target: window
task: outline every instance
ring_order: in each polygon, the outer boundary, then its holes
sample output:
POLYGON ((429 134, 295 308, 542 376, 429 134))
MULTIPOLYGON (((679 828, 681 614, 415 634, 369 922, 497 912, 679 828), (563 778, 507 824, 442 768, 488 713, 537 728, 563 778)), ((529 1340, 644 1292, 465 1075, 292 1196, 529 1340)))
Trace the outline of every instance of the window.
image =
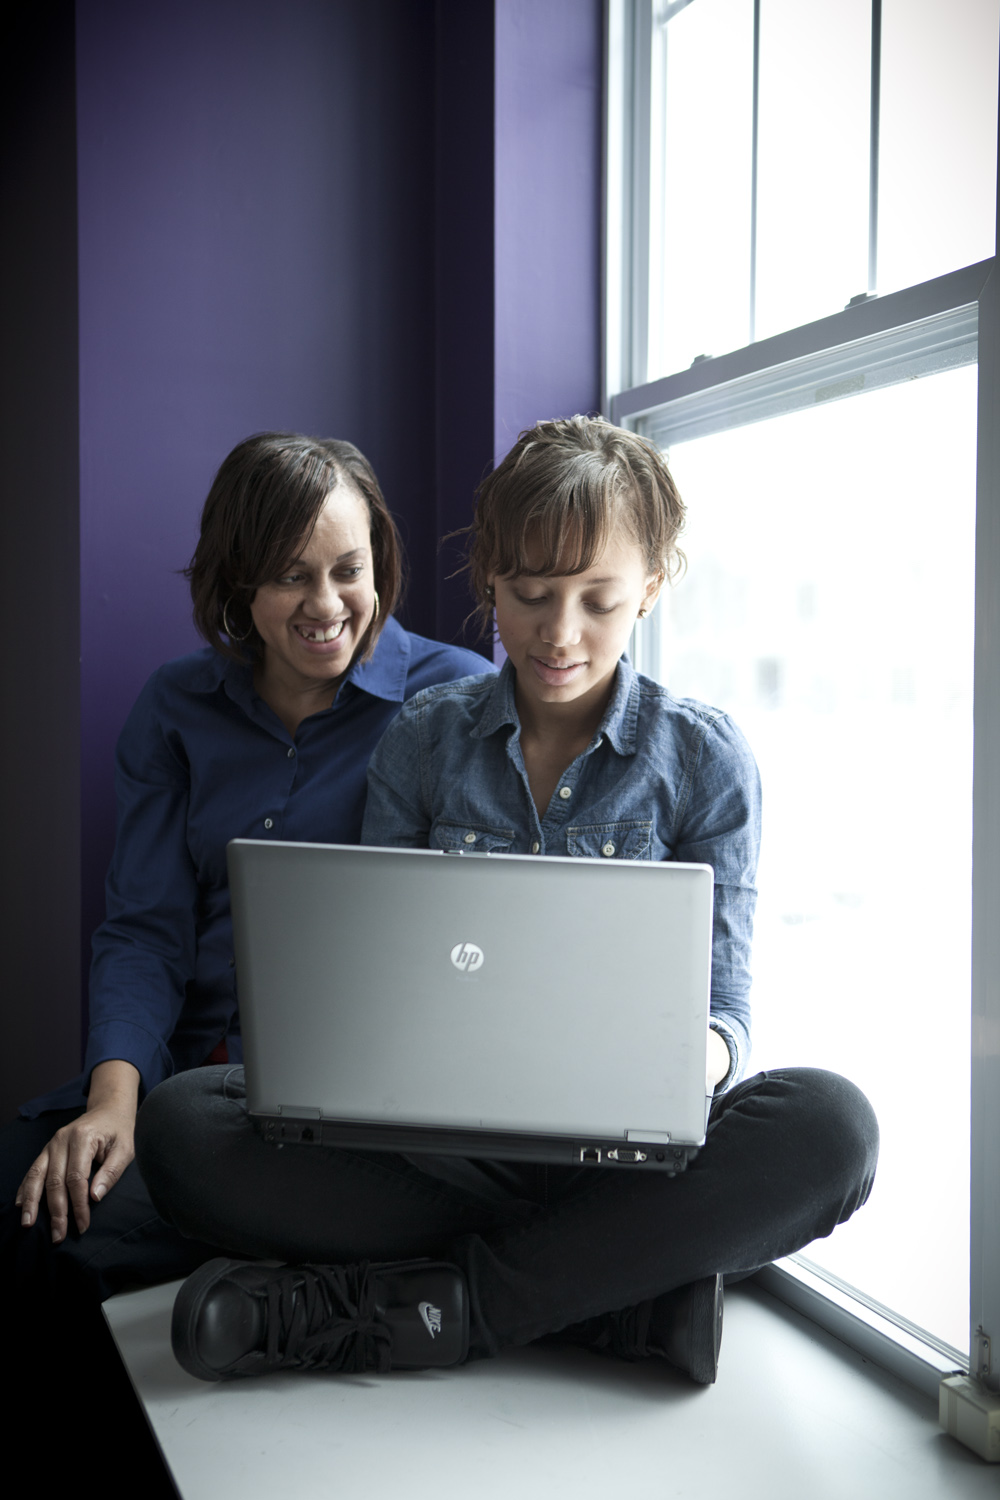
POLYGON ((1000 1, 835 0, 613 0, 609 7, 607 322, 607 411, 663 446, 689 505, 688 572, 635 638, 636 664, 672 688, 730 710, 756 750, 765 786, 765 825, 755 957, 755 1066, 809 1063, 845 1072, 867 1090, 881 1119, 884 1146, 876 1190, 864 1212, 788 1270, 814 1291, 867 1308, 901 1346, 911 1337, 943 1367, 965 1361, 971 1311, 973 1371, 997 1386, 1000 1362, 1000 1265, 999 946, 991 916, 1000 895, 1000 673, 985 649, 998 601, 1000 470, 992 455, 997 324, 995 282, 997 63, 1000 1))

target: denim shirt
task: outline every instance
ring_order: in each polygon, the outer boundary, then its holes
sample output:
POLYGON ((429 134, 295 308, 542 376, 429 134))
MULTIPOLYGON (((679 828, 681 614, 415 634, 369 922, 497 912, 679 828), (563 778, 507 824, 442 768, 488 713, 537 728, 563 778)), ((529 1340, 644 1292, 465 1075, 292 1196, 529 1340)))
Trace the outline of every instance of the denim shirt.
POLYGON ((568 766, 541 818, 534 805, 521 751, 513 669, 508 661, 499 676, 475 676, 416 693, 391 724, 370 761, 362 843, 455 850, 694 862, 712 865, 715 877, 710 1024, 728 1045, 731 1067, 716 1091, 725 1090, 743 1074, 749 1054, 749 968, 760 830, 760 782, 755 760, 742 734, 724 713, 693 700, 673 698, 667 689, 636 673, 626 657, 620 659, 608 708, 589 746, 568 766))

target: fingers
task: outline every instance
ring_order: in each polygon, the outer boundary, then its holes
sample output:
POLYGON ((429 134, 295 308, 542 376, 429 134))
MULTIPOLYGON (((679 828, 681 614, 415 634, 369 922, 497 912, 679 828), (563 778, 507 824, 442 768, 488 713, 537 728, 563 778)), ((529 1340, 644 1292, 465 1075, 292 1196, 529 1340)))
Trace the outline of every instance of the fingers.
POLYGON ((68 1233, 70 1211, 80 1234, 90 1227, 91 1200, 98 1202, 115 1186, 134 1156, 134 1106, 122 1109, 106 1106, 89 1111, 56 1133, 26 1174, 15 1200, 21 1208, 21 1224, 30 1228, 37 1220, 38 1208, 44 1191, 51 1221, 51 1236, 54 1243, 60 1243, 68 1233), (96 1164, 99 1169, 90 1180, 96 1164))
MULTIPOLYGON (((102 1143, 90 1133, 78 1132, 73 1137, 68 1155, 64 1182, 61 1186, 59 1196, 64 1215, 67 1193, 77 1228, 82 1235, 90 1226, 89 1184, 93 1162, 102 1143)), ((49 1205, 55 1232, 56 1220, 53 1210, 53 1191, 50 1173, 50 1182, 47 1187, 49 1205)), ((68 1223, 64 1217, 60 1239, 64 1237, 68 1227, 68 1223)))
POLYGON ((78 1228, 83 1232, 89 1225, 89 1206, 87 1197, 91 1164, 98 1146, 90 1132, 79 1128, 80 1121, 58 1131, 29 1169, 14 1200, 21 1206, 21 1226, 29 1227, 35 1224, 43 1192, 47 1201, 53 1243, 60 1243, 67 1236, 71 1201, 78 1228))
POLYGON ((27 1228, 35 1223, 38 1208, 45 1185, 48 1168, 49 1149, 48 1145, 31 1165, 22 1182, 15 1197, 15 1202, 21 1209, 21 1224, 27 1228))
MULTIPOLYGON (((54 1244, 64 1240, 68 1231, 69 1199, 67 1195, 74 1141, 77 1133, 75 1128, 78 1122, 66 1127, 54 1136, 48 1147, 49 1162, 45 1180, 45 1191, 51 1226, 51 1237, 54 1244)), ((89 1158, 86 1171, 89 1177, 89 1158)))
POLYGON ((132 1141, 118 1137, 112 1144, 105 1157, 98 1172, 96 1172, 90 1185, 90 1197, 95 1201, 99 1201, 116 1185, 125 1169, 134 1158, 134 1147, 132 1141))

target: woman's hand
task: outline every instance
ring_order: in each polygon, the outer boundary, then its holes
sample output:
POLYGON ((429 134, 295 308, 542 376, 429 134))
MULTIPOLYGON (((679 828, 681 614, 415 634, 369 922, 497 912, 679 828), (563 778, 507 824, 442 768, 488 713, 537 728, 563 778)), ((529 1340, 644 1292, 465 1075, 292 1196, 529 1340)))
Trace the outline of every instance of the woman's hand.
POLYGON ((140 1075, 133 1065, 120 1059, 101 1063, 93 1070, 86 1112, 71 1123, 59 1130, 31 1165, 14 1200, 22 1208, 21 1223, 26 1227, 35 1224, 43 1189, 48 1203, 53 1244, 66 1238, 70 1204, 79 1233, 85 1232, 90 1222, 89 1200, 99 1201, 113 1188, 134 1156, 134 1132, 140 1075), (91 1172, 96 1162, 98 1168, 91 1181, 91 1172))

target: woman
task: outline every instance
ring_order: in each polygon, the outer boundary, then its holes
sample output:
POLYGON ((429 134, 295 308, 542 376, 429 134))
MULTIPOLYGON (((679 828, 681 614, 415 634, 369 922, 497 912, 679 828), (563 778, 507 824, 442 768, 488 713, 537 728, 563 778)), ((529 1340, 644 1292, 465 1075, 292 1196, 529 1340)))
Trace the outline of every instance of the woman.
POLYGON ((140 1117, 140 1151, 154 1200, 177 1227, 246 1255, 305 1262, 273 1269, 223 1258, 207 1263, 183 1285, 174 1312, 174 1352, 190 1372, 207 1379, 282 1367, 351 1369, 455 1362, 551 1335, 630 1357, 663 1357, 702 1384, 715 1380, 721 1329, 723 1272, 741 1276, 831 1230, 866 1200, 875 1168, 878 1129, 867 1101, 849 1082, 818 1070, 786 1070, 740 1082, 748 1052, 749 957, 759 825, 759 785, 752 755, 726 716, 636 676, 623 652, 635 619, 647 614, 677 563, 683 508, 662 458, 651 445, 602 421, 576 418, 530 429, 481 488, 470 551, 470 577, 484 623, 494 619, 508 659, 501 673, 432 688, 404 707, 371 759, 364 842, 450 848, 456 828, 503 837, 510 852, 689 860, 714 865, 715 898, 708 1084, 716 1093, 706 1146, 678 1178, 553 1167, 541 1172, 505 1164, 268 1147, 248 1127, 239 1072, 208 1069, 156 1091, 140 1117))
POLYGON ((185 1274, 212 1249, 185 1240, 157 1219, 132 1161, 135 1114, 140 1099, 166 1077, 216 1058, 241 1058, 230 922, 225 844, 234 836, 356 842, 360 834, 368 756, 403 702, 421 688, 485 669, 481 656, 409 634, 392 618, 402 583, 398 536, 371 466, 351 443, 266 432, 239 444, 222 464, 205 503, 198 545, 188 571, 196 625, 210 646, 158 669, 141 693, 120 737, 117 759, 118 834, 107 886, 107 920, 94 936, 89 1033, 83 1075, 52 1095, 31 1102, 4 1135, 7 1204, 16 1185, 16 1213, 6 1215, 9 1250, 30 1275, 60 1285, 68 1278, 90 1297, 104 1298, 124 1283, 185 1274))

